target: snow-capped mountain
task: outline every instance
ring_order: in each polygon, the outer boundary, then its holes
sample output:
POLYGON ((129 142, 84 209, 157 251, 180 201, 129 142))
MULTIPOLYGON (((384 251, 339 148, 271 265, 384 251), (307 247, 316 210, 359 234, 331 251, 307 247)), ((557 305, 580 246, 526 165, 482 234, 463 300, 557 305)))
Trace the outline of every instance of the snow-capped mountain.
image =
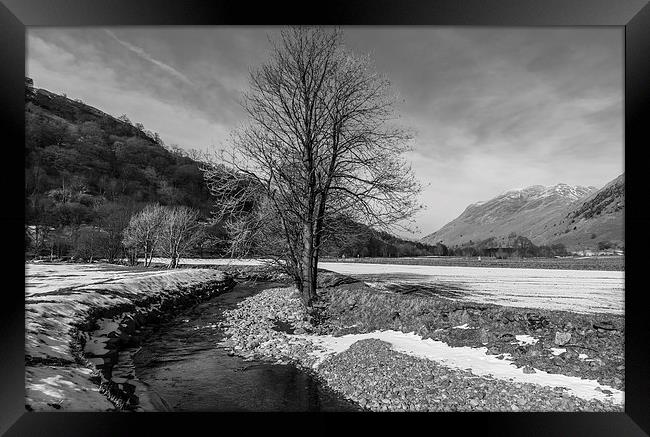
MULTIPOLYGON (((477 202, 469 205, 461 215, 435 232, 423 238, 423 242, 433 244, 440 242, 450 247, 474 243, 493 237, 504 242, 513 234, 527 238, 537 245, 565 242, 573 246, 585 239, 582 234, 572 240, 566 238, 574 230, 572 226, 567 233, 562 219, 569 222, 574 219, 566 216, 572 212, 578 214, 583 204, 590 199, 603 199, 597 195, 612 184, 624 177, 622 175, 599 191, 595 187, 574 186, 562 183, 548 187, 540 185, 505 191, 491 200, 477 202)), ((592 237, 593 231, 586 236, 595 244, 605 237, 592 237)), ((593 216, 583 220, 594 222, 593 216)), ((583 228, 592 229, 582 223, 583 228)), ((622 220, 620 226, 622 231, 622 220)))

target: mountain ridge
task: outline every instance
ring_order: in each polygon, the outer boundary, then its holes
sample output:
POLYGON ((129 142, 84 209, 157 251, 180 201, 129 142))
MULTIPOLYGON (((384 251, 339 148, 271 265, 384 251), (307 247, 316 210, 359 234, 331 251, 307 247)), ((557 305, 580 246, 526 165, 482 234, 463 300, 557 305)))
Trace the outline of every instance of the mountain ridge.
POLYGON ((508 244, 513 235, 525 237, 537 245, 566 244, 570 250, 593 248, 605 240, 619 246, 623 245, 622 232, 617 235, 617 228, 622 229, 622 219, 613 216, 624 208, 624 195, 623 174, 600 189, 592 186, 572 185, 563 183, 547 186, 539 185, 507 190, 491 199, 476 202, 468 205, 458 217, 443 226, 435 232, 424 237, 420 240, 428 244, 442 243, 449 247, 468 245, 491 239, 500 244, 508 244), (569 217, 572 213, 576 217, 569 217))

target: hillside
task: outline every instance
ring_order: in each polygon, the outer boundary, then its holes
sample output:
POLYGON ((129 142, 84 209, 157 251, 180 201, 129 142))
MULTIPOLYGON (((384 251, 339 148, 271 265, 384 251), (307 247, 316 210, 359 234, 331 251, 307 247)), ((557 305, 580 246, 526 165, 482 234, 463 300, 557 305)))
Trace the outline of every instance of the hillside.
POLYGON ((574 202, 589 195, 595 191, 595 187, 574 187, 564 184, 559 184, 554 186, 548 187, 537 185, 521 189, 508 191, 490 200, 469 205, 459 217, 445 225, 438 231, 423 238, 423 242, 429 243, 440 242, 448 246, 459 246, 492 238, 499 241, 508 239, 511 234, 522 236, 537 244, 543 242, 539 237, 544 233, 548 224, 554 222, 574 202))
MULTIPOLYGON (((25 170, 26 252, 31 255, 80 256, 80 246, 95 245, 98 233, 109 236, 111 253, 117 255, 121 249, 122 232, 132 215, 150 202, 171 206, 183 205, 199 210, 201 222, 210 222, 213 202, 205 183, 197 155, 163 143, 158 134, 146 130, 141 123, 133 123, 125 116, 115 117, 80 101, 34 87, 30 78, 25 79, 25 170)), ((408 241, 358 225, 359 232, 355 239, 326 247, 327 254, 354 256, 408 256, 437 254, 436 248, 422 243, 408 241)), ((221 256, 227 246, 227 236, 221 223, 214 223, 205 227, 205 237, 191 253, 195 256, 221 256)))
POLYGON ((84 198, 86 204, 108 201, 130 200, 140 202, 159 202, 163 204, 181 204, 200 209, 205 213, 209 195, 203 183, 203 177, 197 162, 179 149, 165 147, 158 135, 145 130, 141 124, 132 124, 125 116, 120 119, 115 118, 83 103, 40 89, 33 89, 28 81, 26 88, 26 143, 25 147, 26 195, 34 206, 43 197, 67 196, 84 198))
POLYGON ((578 202, 573 203, 565 214, 557 219, 540 237, 553 243, 560 243, 574 250, 619 248, 624 247, 624 218, 625 196, 624 173, 599 190, 578 202))
POLYGON ((594 187, 572 186, 562 183, 548 187, 537 185, 521 189, 508 191, 490 200, 469 205, 461 215, 435 232, 425 237, 421 241, 430 244, 441 242, 450 247, 473 245, 479 244, 494 247, 511 247, 516 237, 522 237, 537 245, 564 244, 568 250, 597 249, 600 242, 610 242, 614 245, 622 245, 624 196, 623 175, 599 190, 594 187))

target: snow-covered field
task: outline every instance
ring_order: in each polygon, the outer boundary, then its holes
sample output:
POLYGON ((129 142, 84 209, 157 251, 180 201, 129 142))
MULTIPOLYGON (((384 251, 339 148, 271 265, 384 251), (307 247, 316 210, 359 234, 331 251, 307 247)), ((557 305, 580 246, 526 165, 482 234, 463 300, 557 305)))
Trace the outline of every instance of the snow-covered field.
POLYGON ((356 277, 374 286, 434 283, 450 287, 460 292, 460 299, 507 306, 539 308, 587 313, 599 312, 617 314, 624 314, 624 271, 566 270, 507 268, 465 267, 401 265, 349 263, 325 263, 320 264, 321 268, 356 277))
MULTIPOLYGON (((585 313, 599 313, 624 314, 624 271, 616 271, 540 269, 510 268, 436 266, 326 262, 321 262, 318 267, 358 278, 372 286, 385 287, 396 285, 439 285, 443 288, 448 287, 459 293, 458 299, 509 306, 562 310, 585 313)), ((182 264, 189 265, 261 265, 264 261, 251 259, 183 259, 182 264)))
POLYGON ((64 288, 72 288, 118 281, 131 278, 140 278, 160 274, 160 270, 141 271, 107 264, 65 264, 31 263, 25 266, 25 290, 27 296, 48 292, 64 288))
MULTIPOLYGON (((265 261, 261 259, 247 259, 213 258, 204 259, 194 258, 181 258, 179 262, 180 265, 227 265, 232 266, 257 265, 261 265, 265 264, 265 261)), ((153 257, 152 263, 157 264, 167 264, 170 259, 153 257)), ((138 260, 142 262, 142 259, 138 260)))
MULTIPOLYGON (((531 383, 549 387, 565 387, 570 394, 588 400, 592 399, 609 400, 621 406, 624 402, 624 392, 611 387, 599 384, 597 381, 559 374, 553 374, 537 369, 535 373, 524 373, 522 368, 517 368, 506 355, 504 359, 499 359, 494 355, 488 355, 486 347, 452 347, 443 342, 430 339, 423 339, 414 333, 406 333, 390 330, 358 334, 353 334, 341 336, 295 335, 290 337, 307 339, 322 350, 312 353, 320 358, 313 367, 317 367, 326 357, 343 352, 356 342, 363 339, 376 338, 390 343, 395 351, 409 355, 432 360, 451 368, 467 370, 478 376, 488 376, 498 379, 510 380, 517 383, 531 383), (608 390, 611 394, 605 393, 601 390, 608 390)), ((531 340, 526 336, 521 336, 520 342, 531 340)))

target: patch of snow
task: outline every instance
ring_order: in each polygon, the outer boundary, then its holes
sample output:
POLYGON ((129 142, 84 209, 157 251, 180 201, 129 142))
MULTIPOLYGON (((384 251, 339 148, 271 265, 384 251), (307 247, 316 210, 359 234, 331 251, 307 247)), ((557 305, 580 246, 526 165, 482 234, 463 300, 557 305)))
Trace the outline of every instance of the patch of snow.
POLYGON ((552 354, 556 356, 561 355, 561 354, 566 352, 566 349, 564 348, 550 348, 552 352, 552 354))
POLYGON ((75 384, 69 381, 64 380, 61 375, 56 375, 49 377, 41 379, 42 384, 32 384, 31 389, 35 390, 40 391, 48 396, 59 399, 64 399, 64 391, 58 388, 59 386, 63 385, 71 387, 75 387, 75 384))
POLYGON ((532 345, 538 342, 538 339, 528 335, 515 335, 515 337, 517 341, 520 345, 532 345))
POLYGON ((578 358, 583 360, 588 358, 588 356, 586 354, 582 353, 580 354, 579 354, 578 358))
POLYGON ((551 374, 535 368, 536 373, 523 373, 523 369, 516 367, 510 360, 510 356, 506 353, 503 360, 498 359, 493 355, 488 355, 485 347, 474 348, 470 347, 452 347, 443 342, 430 339, 423 339, 415 333, 403 333, 398 331, 389 330, 360 334, 352 334, 339 337, 310 335, 295 335, 291 337, 307 339, 320 349, 311 353, 318 358, 313 367, 319 366, 327 357, 343 352, 356 342, 363 339, 375 338, 388 342, 398 352, 421 358, 430 359, 448 367, 467 370, 478 376, 486 376, 523 383, 530 383, 546 386, 567 388, 569 393, 584 399, 610 400, 617 404, 624 404, 624 392, 608 386, 600 385, 596 380, 592 380, 558 374, 551 374), (602 388, 612 392, 611 396, 601 392, 602 388))
POLYGON ((64 392, 60 389, 44 384, 32 384, 28 387, 35 391, 39 391, 47 396, 62 400, 64 397, 64 392))
POLYGON ((457 326, 452 327, 455 329, 470 329, 470 326, 469 328, 468 323, 467 323, 457 326))

